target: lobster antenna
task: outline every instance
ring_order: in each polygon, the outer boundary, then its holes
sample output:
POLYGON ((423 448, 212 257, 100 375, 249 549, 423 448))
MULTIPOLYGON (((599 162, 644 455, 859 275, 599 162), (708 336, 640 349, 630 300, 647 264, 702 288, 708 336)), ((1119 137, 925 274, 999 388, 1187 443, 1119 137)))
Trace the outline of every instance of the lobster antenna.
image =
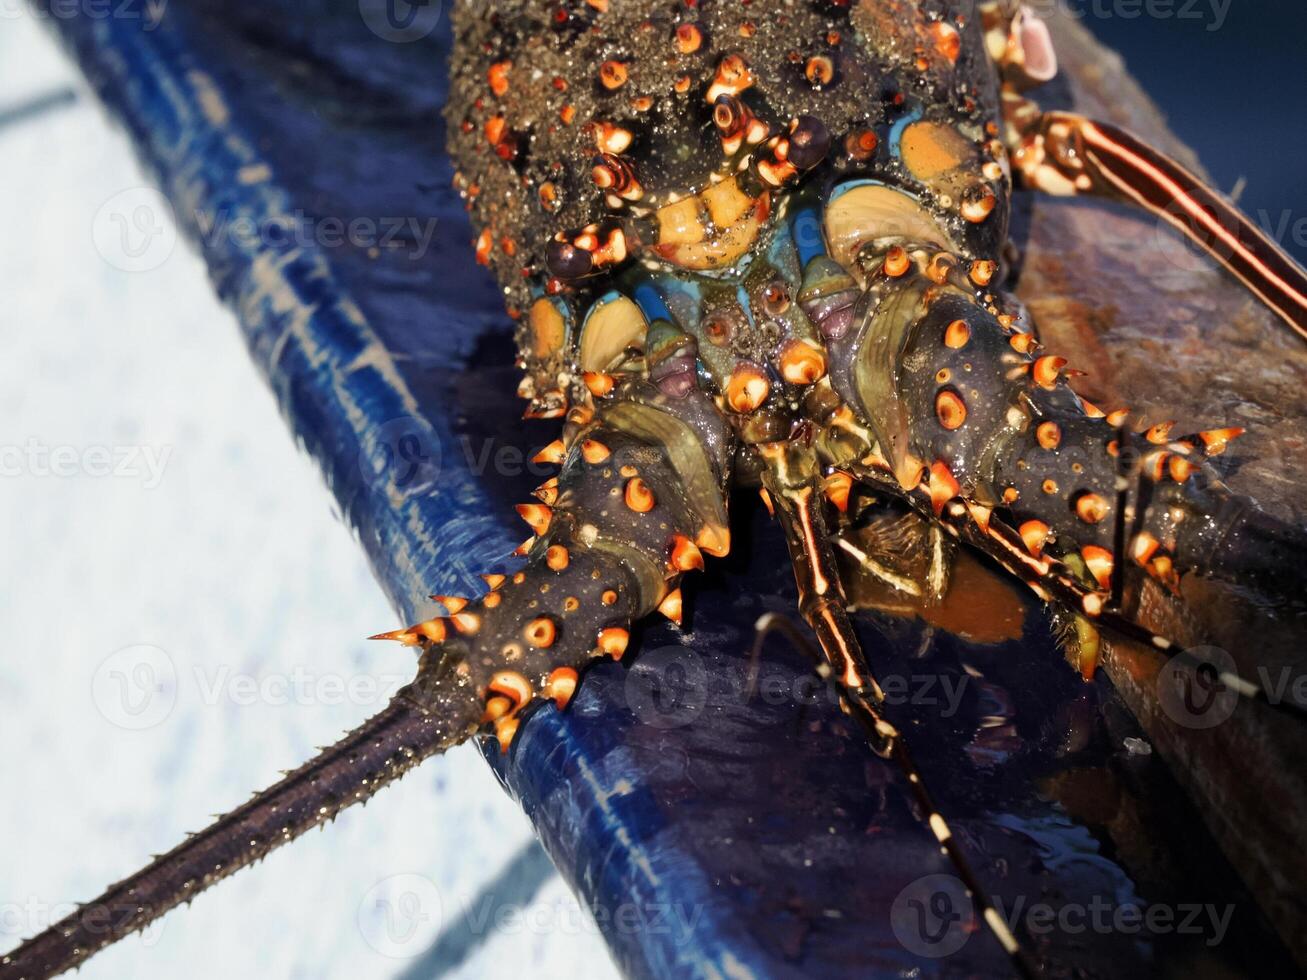
POLYGON ((800 595, 800 612, 816 634, 826 660, 818 665, 821 676, 838 685, 843 702, 867 734, 874 752, 896 763, 908 783, 929 828, 954 867, 984 923, 1010 957, 1021 977, 1036 978, 1042 974, 1029 953, 1020 945, 995 906, 934 801, 901 733, 879 712, 884 696, 871 671, 848 617, 838 567, 820 508, 821 494, 816 476, 816 463, 810 452, 778 444, 759 446, 766 465, 762 478, 787 539, 800 595))
POLYGON ((345 807, 364 801, 428 757, 466 739, 469 731, 468 715, 429 715, 406 695, 407 687, 377 714, 285 777, 105 892, 0 958, 0 980, 40 980, 71 970, 99 950, 131 934, 240 869, 255 862, 314 827, 332 820, 345 807))

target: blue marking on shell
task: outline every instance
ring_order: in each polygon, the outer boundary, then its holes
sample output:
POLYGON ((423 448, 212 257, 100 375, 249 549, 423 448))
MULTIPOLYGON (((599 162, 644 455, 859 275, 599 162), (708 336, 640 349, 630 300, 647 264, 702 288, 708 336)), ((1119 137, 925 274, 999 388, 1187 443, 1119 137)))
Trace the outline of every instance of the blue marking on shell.
POLYGON ((652 322, 660 319, 674 321, 672 314, 658 286, 653 281, 645 281, 634 288, 634 300, 640 307, 645 316, 647 321, 652 322))
POLYGON ((740 309, 748 321, 751 327, 756 326, 756 322, 752 312, 750 299, 743 285, 737 287, 738 302, 740 309))
POLYGON ((768 251, 768 259, 773 267, 784 277, 792 283, 797 283, 801 277, 802 264, 799 259, 789 222, 783 222, 778 225, 771 241, 768 251))
POLYGON ((794 217, 791 226, 791 236, 798 251, 800 267, 806 268, 811 258, 827 255, 821 221, 816 208, 802 208, 794 217))

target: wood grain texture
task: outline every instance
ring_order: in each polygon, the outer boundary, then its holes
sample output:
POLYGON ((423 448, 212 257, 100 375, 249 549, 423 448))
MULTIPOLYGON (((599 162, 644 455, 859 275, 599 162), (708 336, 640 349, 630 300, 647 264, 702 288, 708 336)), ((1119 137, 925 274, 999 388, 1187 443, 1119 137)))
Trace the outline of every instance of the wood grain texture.
MULTIPOLYGON (((1016 242, 1023 254, 1018 293, 1034 313, 1046 345, 1089 373, 1075 387, 1106 411, 1128 404, 1153 422, 1176 418, 1177 433, 1232 424, 1249 430, 1231 449, 1228 483, 1281 518, 1300 524, 1307 513, 1307 496, 1300 483, 1307 465, 1307 347, 1235 280, 1159 221, 1142 212, 1109 203, 1023 196, 1016 242)), ((1301 727, 1255 704, 1241 703, 1228 721, 1203 731, 1176 725, 1160 707, 1157 696, 1160 656, 1114 640, 1105 659, 1106 671, 1198 805, 1209 827, 1301 964, 1307 964, 1307 910, 1300 883, 1307 878, 1307 855, 1302 847, 1307 791, 1302 778, 1306 757, 1301 727)), ((1255 609, 1242 597, 1214 583, 1192 580, 1185 583, 1186 608, 1182 610, 1151 588, 1139 600, 1144 622, 1188 645, 1211 643, 1231 653, 1245 677, 1263 670, 1277 680, 1301 657, 1304 620, 1255 609)), ((1194 154, 1169 131, 1161 113, 1125 70, 1120 57, 1099 45, 1082 25, 1066 14, 1051 23, 1063 70, 1045 107, 1064 94, 1078 111, 1125 127, 1202 173, 1194 154)))

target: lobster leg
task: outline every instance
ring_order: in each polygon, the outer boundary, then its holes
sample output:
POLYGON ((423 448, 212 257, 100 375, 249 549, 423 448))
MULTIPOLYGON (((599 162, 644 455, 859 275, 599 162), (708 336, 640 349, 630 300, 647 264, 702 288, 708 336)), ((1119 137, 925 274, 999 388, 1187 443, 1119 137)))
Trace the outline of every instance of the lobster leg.
POLYGON ((845 707, 864 729, 876 753, 895 762, 907 780, 929 826, 962 879, 981 917, 1024 977, 1037 977, 1040 971, 998 913, 932 797, 902 735, 880 712, 885 697, 872 673, 849 619, 838 567, 821 506, 823 496, 816 458, 812 450, 790 443, 770 443, 758 447, 764 463, 762 479, 785 534, 799 590, 800 614, 817 635, 826 662, 819 668, 823 676, 837 684, 845 707))
POLYGON ((1174 227, 1231 272, 1302 338, 1307 339, 1307 273, 1240 211, 1181 164, 1117 126, 1069 112, 1045 112, 1023 92, 1052 78, 1056 73, 1056 58, 1047 28, 1030 10, 1007 1, 988 4, 987 34, 1003 77, 1003 98, 1007 141, 1016 172, 1028 186, 1058 196, 1095 195, 1139 205, 1174 227))
POLYGON ((1024 128, 1012 158, 1027 185, 1057 195, 1096 195, 1139 205, 1174 227, 1231 272, 1301 337, 1307 340, 1307 273, 1234 206, 1180 164, 1116 126, 1065 112, 1044 112, 1024 128))
POLYGON ((671 616, 675 582, 682 572, 703 566, 700 549, 720 553, 726 549, 724 489, 730 434, 709 400, 697 391, 652 405, 656 391, 632 384, 597 417, 573 420, 570 444, 544 451, 564 468, 540 493, 553 503, 524 505, 518 510, 537 532, 525 568, 511 576, 486 576, 492 590, 475 602, 441 596, 450 615, 386 635, 423 649, 418 675, 384 710, 306 764, 50 928, 0 958, 0 980, 35 980, 68 971, 102 948, 142 928, 171 909, 370 795, 430 756, 465 741, 490 722, 505 751, 516 733, 522 710, 541 697, 565 706, 587 661, 602 655, 620 658, 627 648, 630 623, 662 606, 671 616))

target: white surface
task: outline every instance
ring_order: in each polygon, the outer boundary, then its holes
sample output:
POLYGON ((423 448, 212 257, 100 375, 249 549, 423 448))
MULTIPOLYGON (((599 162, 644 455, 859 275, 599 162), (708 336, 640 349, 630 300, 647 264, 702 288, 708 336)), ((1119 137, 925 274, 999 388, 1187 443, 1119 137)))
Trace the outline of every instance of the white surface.
MULTIPOLYGON (((391 688, 412 674, 411 656, 401 648, 362 640, 394 619, 312 465, 294 446, 226 311, 213 300, 201 261, 182 243, 148 271, 126 272, 105 259, 104 203, 145 183, 123 138, 85 92, 78 103, 0 131, 0 641, 0 949, 47 925, 62 903, 84 900, 269 782, 381 706, 383 695, 356 685, 391 688), (137 452, 131 474, 101 475, 106 453, 137 452)), ((78 975, 85 978, 388 977, 400 975, 530 837, 530 828, 471 747, 429 763, 370 803, 290 846, 90 962, 78 975), (396 911, 390 936, 376 932, 386 901, 396 911)), ((483 925, 489 940, 449 976, 612 976, 614 970, 590 922, 554 877, 521 919, 483 925)), ((0 107, 80 80, 42 30, 8 6, 0 17, 0 107)))

